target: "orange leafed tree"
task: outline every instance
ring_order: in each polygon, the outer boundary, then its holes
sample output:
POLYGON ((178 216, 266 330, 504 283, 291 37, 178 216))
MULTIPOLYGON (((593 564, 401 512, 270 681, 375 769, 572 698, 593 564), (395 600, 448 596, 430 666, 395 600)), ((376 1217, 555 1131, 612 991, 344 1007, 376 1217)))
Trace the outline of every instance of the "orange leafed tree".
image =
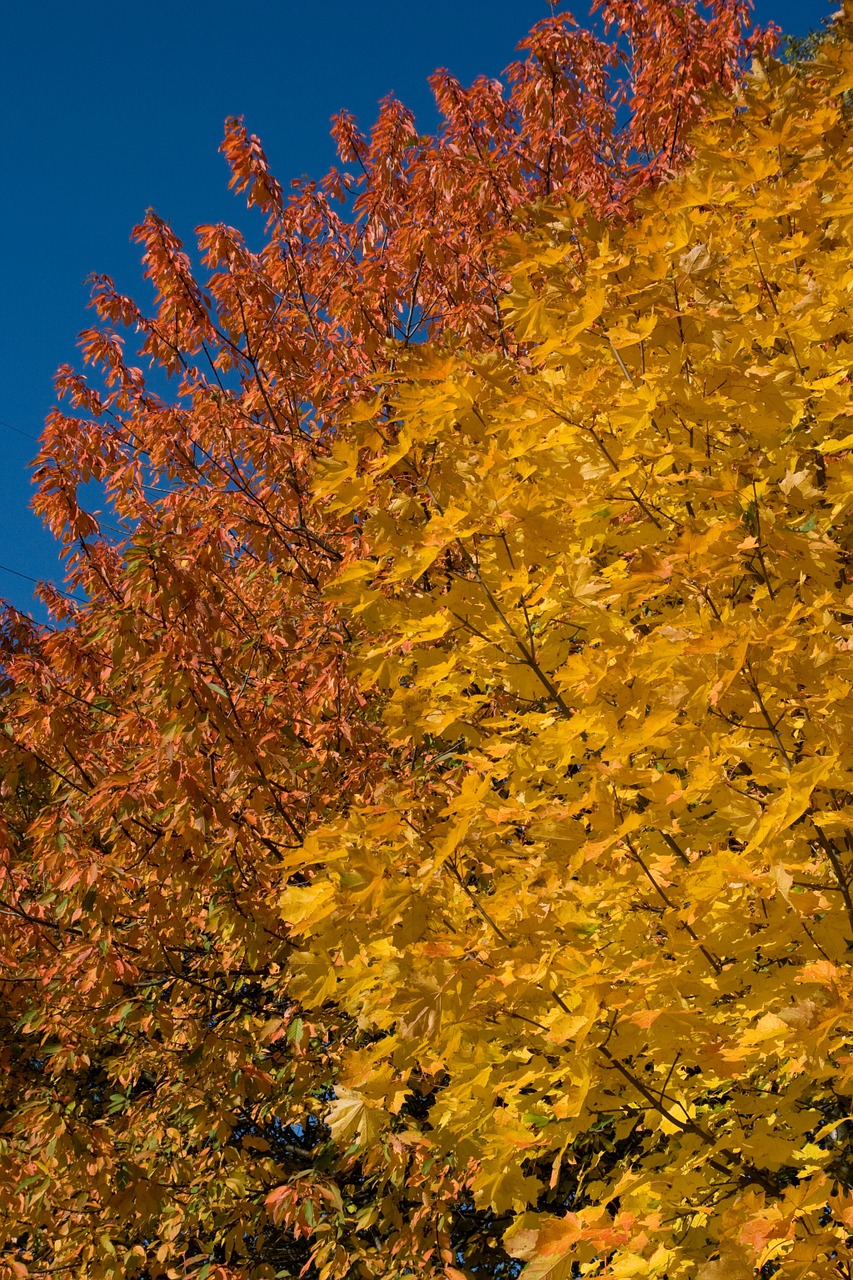
MULTIPOLYGON (((310 1255, 328 1276, 348 1275, 349 1257, 323 1225, 331 1209, 363 1216, 374 1271, 507 1267, 494 1212, 471 1205, 461 1171, 412 1139, 385 1152, 400 1198, 382 1213, 400 1220, 386 1250, 371 1215, 377 1179, 336 1161, 319 1118, 346 1048, 368 1048, 372 1032, 332 1000, 337 978, 318 954, 310 1017, 289 987, 289 963, 300 937, 300 920, 283 923, 278 899, 286 885, 314 893, 303 846, 317 826, 381 797, 391 775, 381 695, 356 682, 350 655, 366 619, 326 590, 365 555, 354 423, 375 419, 378 389, 409 347, 429 339, 525 364, 529 339, 506 321, 502 238, 535 225, 537 205, 579 197, 601 218, 630 218, 635 198, 683 164, 709 87, 730 91, 760 41, 747 33, 746 5, 614 1, 599 7, 604 33, 596 36, 560 15, 536 25, 502 84, 483 78, 466 90, 445 72, 432 79, 443 122, 435 136, 421 138, 403 105, 388 99, 368 137, 344 114, 333 125, 343 168, 284 194, 243 123, 229 121, 224 146, 234 185, 268 216, 263 248, 255 253, 230 226, 200 228, 201 274, 165 222, 150 213, 136 231, 157 304, 149 316, 100 277, 93 293, 99 323, 82 336, 89 376, 63 368, 57 383, 71 410, 50 415, 38 461, 36 506, 67 551, 69 598, 45 587, 57 628, 43 632, 10 614, 4 634, 2 973, 5 984, 0 1191, 5 1275, 254 1277, 296 1274, 310 1255), (326 1174, 297 1192, 271 1216, 266 1193, 315 1167, 326 1174), (338 511, 311 500, 318 479, 339 468, 338 511), (95 482, 99 511, 86 510, 83 486, 95 482)), ((416 1130, 441 1079, 413 1072, 398 1102, 416 1130)), ((358 1132, 366 1121, 354 1111, 337 1122, 358 1132)))

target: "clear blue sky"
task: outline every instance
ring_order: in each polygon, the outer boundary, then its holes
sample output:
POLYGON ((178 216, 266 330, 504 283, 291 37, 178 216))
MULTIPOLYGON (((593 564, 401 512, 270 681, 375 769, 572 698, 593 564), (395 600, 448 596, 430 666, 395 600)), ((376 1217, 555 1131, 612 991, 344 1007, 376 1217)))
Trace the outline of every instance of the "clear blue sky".
MULTIPOLYGON (((151 206, 191 243, 194 225, 222 220, 246 226, 244 205, 227 191, 227 169, 218 149, 226 115, 245 115, 249 128, 261 137, 278 179, 323 174, 335 159, 327 122, 343 106, 370 125, 377 101, 391 90, 415 110, 424 132, 436 123, 426 76, 444 65, 466 83, 480 73, 497 75, 513 57, 515 44, 549 9, 546 0, 432 0, 426 5, 397 0, 298 2, 288 0, 157 0, 135 5, 119 0, 9 0, 3 15, 0 94, 5 181, 0 213, 4 251, 0 287, 0 563, 23 574, 62 581, 53 542, 30 511, 29 464, 44 417, 54 402, 52 375, 61 362, 77 363, 76 334, 91 321, 85 277, 93 271, 110 273, 124 290, 143 298, 137 248, 129 243, 129 232, 151 206)), ((756 18, 802 34, 834 7, 822 0, 757 0, 756 18)), ((29 582, 0 569, 0 595, 43 618, 29 582)), ((586 0, 573 7, 579 19, 586 11, 586 0)))

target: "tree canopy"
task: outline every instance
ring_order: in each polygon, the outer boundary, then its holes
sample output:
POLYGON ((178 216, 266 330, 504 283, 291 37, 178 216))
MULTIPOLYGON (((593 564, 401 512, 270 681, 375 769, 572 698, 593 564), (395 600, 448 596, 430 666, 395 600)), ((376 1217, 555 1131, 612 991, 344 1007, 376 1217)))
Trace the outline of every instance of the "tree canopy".
POLYGON ((256 142, 234 123, 225 142, 236 180, 270 215, 266 248, 253 254, 230 228, 202 228, 206 284, 164 223, 150 215, 140 232, 159 307, 150 319, 102 279, 95 293, 102 322, 84 341, 102 384, 62 371, 74 414, 54 413, 43 438, 37 504, 67 548, 72 602, 47 590, 59 626, 45 632, 10 612, 4 622, 0 930, 4 1011, 0 1199, 3 1274, 249 1280, 420 1275, 565 1280, 573 1276, 850 1277, 853 868, 850 352, 852 13, 804 67, 759 60, 742 86, 743 8, 719 3, 710 13, 652 1, 603 7, 632 50, 621 100, 606 116, 619 51, 557 18, 535 28, 506 100, 485 80, 468 92, 439 77, 446 127, 427 140, 389 103, 369 144, 341 120, 342 151, 364 169, 282 198, 256 142), (129 364, 117 323, 136 329, 153 375, 129 364), (83 485, 95 481, 105 512, 85 511, 83 485))
POLYGON ((363 679, 389 690, 384 719, 403 759, 381 798, 315 835, 316 877, 283 899, 305 941, 292 962, 304 1004, 333 998, 383 1036, 351 1060, 351 1091, 330 1110, 363 1161, 394 1137, 398 1072, 414 1063, 442 1083, 430 1113, 429 1150, 456 1167, 467 1159, 472 1200, 511 1220, 503 1243, 534 1278, 576 1274, 746 1276, 770 1263, 778 1275, 846 1275, 849 1197, 851 857, 850 368, 851 134, 840 98, 853 81, 849 39, 807 69, 755 70, 735 110, 725 104, 699 132, 691 168, 636 204, 634 222, 616 232, 573 203, 542 210, 537 231, 512 243, 508 318, 528 349, 523 363, 436 349, 416 353, 358 425, 357 442, 339 442, 324 491, 335 509, 368 508, 367 555, 341 573, 333 590, 383 638, 362 649, 363 679), (336 987, 315 966, 323 950, 336 987))

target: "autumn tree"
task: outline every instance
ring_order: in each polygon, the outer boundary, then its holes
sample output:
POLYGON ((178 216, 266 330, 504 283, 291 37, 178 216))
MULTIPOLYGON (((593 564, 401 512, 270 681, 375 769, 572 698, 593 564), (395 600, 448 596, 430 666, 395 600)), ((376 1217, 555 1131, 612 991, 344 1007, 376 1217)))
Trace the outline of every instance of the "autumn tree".
MULTIPOLYGON (((318 490, 333 511, 367 510, 363 557, 341 571, 330 592, 366 618, 374 634, 361 644, 362 681, 386 690, 385 723, 396 750, 392 778, 365 804, 311 834, 312 882, 284 890, 280 906, 300 947, 291 958, 292 988, 306 1009, 331 999, 373 1033, 373 1043, 347 1050, 325 1118, 342 1158, 371 1171, 384 1192, 359 1216, 324 1214, 323 1227, 375 1261, 357 1228, 379 1225, 386 1241, 409 1235, 391 1152, 424 1150, 502 1223, 502 1246, 531 1280, 576 1276, 849 1277, 853 1235, 850 1016, 853 935, 851 501, 850 320, 853 140, 844 98, 853 83, 853 13, 850 9, 808 68, 757 67, 736 103, 721 101, 695 136, 696 158, 687 171, 638 201, 631 225, 614 230, 577 201, 542 208, 536 231, 512 241, 506 319, 527 355, 514 361, 445 344, 412 353, 338 444, 318 490), (427 1125, 414 1123, 401 1104, 414 1072, 434 1088, 427 1125)), ((268 1198, 275 1218, 298 1222, 300 1180, 287 1180, 268 1198)), ((437 1247, 455 1274, 448 1215, 436 1206, 437 1247)))
MULTIPOLYGON (((42 632, 11 616, 3 630, 3 876, 0 941, 6 1009, 0 1176, 5 1275, 267 1277, 313 1267, 323 1275, 518 1271, 519 1236, 585 1207, 594 1173, 666 1156, 665 1133, 639 1120, 629 1086, 596 1084, 567 1127, 551 1129, 540 1072, 575 1070, 574 1027, 556 1033, 544 992, 569 1003, 532 949, 550 928, 547 951, 568 955, 570 876, 557 874, 564 818, 606 831, 605 809, 587 818, 581 752, 548 765, 548 715, 570 745, 566 663, 610 644, 536 578, 555 555, 603 574, 609 538, 645 536, 663 471, 647 481, 640 437, 633 480, 607 442, 628 422, 647 432, 634 351, 607 337, 630 395, 591 360, 606 313, 591 302, 605 277, 626 316, 649 311, 600 245, 648 265, 647 232, 676 190, 665 183, 690 157, 710 87, 732 95, 757 38, 745 34, 745 5, 604 4, 602 37, 555 16, 536 26, 506 78, 463 88, 443 72, 433 81, 444 125, 424 139, 401 104, 387 101, 369 138, 344 116, 335 125, 344 171, 282 195, 256 140, 231 121, 224 146, 236 186, 269 217, 260 253, 227 226, 200 229, 205 280, 167 225, 150 214, 137 231, 158 305, 150 317, 100 277, 93 297, 100 322, 83 337, 90 376, 62 369, 58 385, 71 410, 50 416, 39 460, 37 506, 67 550, 69 597, 45 588, 56 627, 42 632), (613 509, 584 530, 555 497, 566 478, 596 504, 603 475, 554 436, 538 398, 562 358, 572 370, 582 358, 578 386, 591 388, 587 427, 614 456, 613 509), (519 606, 548 638, 508 658, 468 596, 478 575, 511 628, 519 606), (477 411, 496 424, 459 452, 459 399, 481 380, 477 411), (537 485, 554 510, 519 534, 519 512, 537 485), (578 305, 577 331, 550 332, 548 315, 578 305), (529 1147, 503 1147, 479 1113, 484 1110, 529 1147), (502 869, 483 821, 505 838, 516 877, 502 869), (476 1064, 461 1008, 468 1006, 488 1063, 476 1064), (520 945, 494 899, 521 911, 520 945), (488 741, 505 744, 505 767, 490 764, 488 741), (85 510, 84 486, 95 481, 100 510, 85 510), (565 704, 548 710, 540 673, 565 704), (442 983, 451 971, 462 985, 446 1000, 442 983), (534 908, 554 895, 551 924, 534 908), (455 1017, 460 1044, 443 1038, 455 1017)), ((615 901, 613 955, 627 995, 589 1018, 589 1037, 630 1071, 631 980, 664 961, 655 950, 631 954, 628 935, 638 916, 677 941, 671 982, 686 982, 685 933, 656 905, 636 905, 621 843, 600 850, 601 897, 570 935, 594 940, 615 901)), ((699 386, 701 346, 678 366, 671 331, 680 303, 648 336, 649 383, 699 386)), ((685 295, 678 254, 664 235, 652 267, 685 295)), ((752 155, 723 97, 718 135, 752 155)), ((699 159, 708 205, 726 171, 699 159)), ((702 945, 740 991, 718 938, 702 945)), ((606 1265, 607 1239, 590 1235, 590 1266, 606 1265)), ((743 785, 758 805, 773 789, 763 776, 743 785)), ((632 618, 601 596, 615 633, 632 618)), ((664 893, 681 889, 655 862, 649 869, 664 893)), ((836 130, 823 157, 828 173, 840 162, 836 130)))

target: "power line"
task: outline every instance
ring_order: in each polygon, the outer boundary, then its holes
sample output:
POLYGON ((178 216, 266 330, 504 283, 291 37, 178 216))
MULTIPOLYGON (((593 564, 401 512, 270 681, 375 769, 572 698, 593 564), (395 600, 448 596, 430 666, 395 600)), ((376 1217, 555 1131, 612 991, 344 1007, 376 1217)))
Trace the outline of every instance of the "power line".
POLYGON ((31 433, 25 431, 2 419, 0 419, 0 426, 21 436, 39 443, 39 438, 31 433))
MULTIPOLYGON (((35 584, 36 585, 41 585, 42 581, 27 574, 0 563, 0 570, 35 584)), ((51 584, 55 590, 68 598, 76 601, 82 604, 87 602, 83 598, 68 592, 52 583, 51 584)))

